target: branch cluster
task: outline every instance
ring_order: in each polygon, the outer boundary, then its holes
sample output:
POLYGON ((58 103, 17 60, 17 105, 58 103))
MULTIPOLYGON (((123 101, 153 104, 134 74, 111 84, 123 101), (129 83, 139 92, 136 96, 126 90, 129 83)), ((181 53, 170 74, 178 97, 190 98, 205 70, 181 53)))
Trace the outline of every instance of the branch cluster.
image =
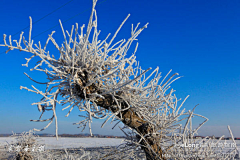
POLYGON ((177 73, 170 76, 171 71, 163 78, 157 67, 151 74, 146 74, 151 68, 144 70, 140 67, 135 55, 138 47, 137 43, 134 51, 130 57, 127 57, 127 53, 133 42, 137 40, 137 36, 147 27, 148 23, 139 28, 139 23, 131 29, 131 36, 127 40, 123 39, 113 44, 113 42, 124 23, 128 19, 129 15, 123 21, 111 39, 110 34, 103 40, 98 39, 100 32, 97 28, 97 14, 95 8, 97 0, 93 0, 93 5, 91 14, 87 28, 84 24, 79 28, 78 24, 73 25, 70 32, 65 31, 60 20, 64 40, 63 44, 58 45, 53 37, 54 30, 49 36, 44 46, 40 43, 34 44, 31 38, 32 26, 32 20, 30 16, 30 28, 28 42, 21 33, 19 40, 12 40, 10 35, 8 44, 4 34, 4 44, 0 46, 6 46, 10 49, 7 52, 14 49, 32 53, 31 57, 26 59, 24 66, 28 66, 29 62, 35 57, 40 59, 31 70, 43 72, 47 77, 47 82, 38 82, 25 73, 32 81, 46 86, 45 91, 41 91, 32 85, 32 89, 25 87, 20 88, 42 95, 42 99, 32 105, 37 105, 38 109, 41 113, 40 119, 31 121, 42 122, 49 121, 48 125, 42 129, 34 129, 38 131, 46 129, 55 119, 56 129, 56 136, 58 130, 56 107, 57 103, 65 107, 61 110, 69 109, 68 116, 74 107, 86 112, 86 116, 81 115, 84 119, 76 124, 80 125, 83 129, 88 125, 91 134, 91 123, 93 118, 100 119, 106 119, 102 126, 110 119, 125 123, 125 128, 132 130, 133 134, 126 132, 122 129, 132 144, 140 145, 145 149, 146 153, 153 154, 162 155, 166 153, 178 153, 183 151, 187 154, 188 150, 173 146, 176 144, 192 142, 198 130, 208 119, 198 114, 193 113, 195 107, 191 112, 181 108, 187 97, 179 105, 179 101, 170 86, 174 81, 180 78, 177 73), (47 48, 47 44, 51 41, 59 53, 59 57, 51 56, 47 48), (192 119, 195 115, 201 117, 205 120, 195 129, 192 128, 192 119), (52 110, 53 114, 49 119, 41 119, 44 112, 52 110), (186 120, 184 125, 180 124, 186 120), (137 135, 137 139, 133 138, 137 135))

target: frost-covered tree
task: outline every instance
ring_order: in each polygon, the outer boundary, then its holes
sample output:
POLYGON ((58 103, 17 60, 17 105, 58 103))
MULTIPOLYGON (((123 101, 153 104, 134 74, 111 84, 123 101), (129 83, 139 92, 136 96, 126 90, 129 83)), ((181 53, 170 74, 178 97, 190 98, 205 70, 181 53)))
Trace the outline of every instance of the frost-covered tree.
MULTIPOLYGON (((186 99, 181 102, 176 96, 170 86, 173 82, 179 78, 178 73, 170 75, 170 71, 166 76, 162 76, 157 67, 152 73, 147 73, 151 68, 145 70, 140 67, 135 55, 138 46, 137 42, 134 53, 130 56, 126 56, 130 47, 140 33, 149 25, 147 24, 139 28, 139 23, 131 28, 131 36, 126 40, 124 39, 114 43, 113 42, 119 31, 129 16, 123 21, 113 36, 108 35, 103 41, 98 39, 100 32, 97 27, 97 14, 95 8, 97 0, 93 0, 93 6, 88 25, 85 30, 85 24, 80 27, 78 25, 72 26, 71 32, 65 31, 60 21, 64 39, 63 44, 58 45, 53 37, 54 30, 49 36, 45 44, 35 44, 31 38, 32 22, 30 17, 30 28, 28 41, 21 32, 19 40, 12 40, 10 35, 8 43, 4 34, 4 43, 0 46, 8 46, 7 52, 15 49, 26 52, 32 53, 31 57, 26 59, 24 66, 28 67, 29 62, 36 57, 39 60, 31 70, 43 72, 47 77, 45 82, 38 82, 25 73, 33 82, 46 86, 46 90, 41 91, 32 85, 32 88, 22 87, 20 88, 42 95, 42 99, 32 105, 37 105, 38 109, 41 113, 39 120, 31 120, 37 122, 44 122, 49 121, 48 125, 42 129, 36 129, 34 130, 41 131, 47 128, 55 118, 56 132, 56 137, 58 134, 58 127, 56 109, 57 105, 64 106, 63 110, 69 109, 67 117, 75 106, 81 112, 85 111, 86 115, 81 115, 85 119, 75 124, 77 124, 84 129, 87 125, 92 135, 91 127, 92 119, 106 119, 102 126, 103 127, 108 120, 117 120, 116 126, 120 121, 125 125, 121 130, 126 134, 127 138, 126 144, 128 148, 139 146, 146 154, 147 159, 167 159, 178 154, 186 155, 190 154, 203 155, 209 157, 217 152, 216 148, 206 144, 207 147, 191 148, 181 147, 181 144, 188 143, 197 143, 201 144, 219 143, 212 140, 197 140, 192 138, 207 120, 205 117, 194 113, 194 109, 190 111, 185 111, 182 106, 186 99), (192 128, 192 119, 195 115, 201 117, 205 120, 196 129, 192 128), (53 43, 59 53, 58 57, 51 56, 47 48, 49 42, 53 43), (53 115, 48 119, 41 119, 42 115, 47 111, 52 111, 53 115)), ((233 156, 236 152, 236 148, 230 151, 233 156)), ((187 159, 179 157, 177 159, 187 159)))

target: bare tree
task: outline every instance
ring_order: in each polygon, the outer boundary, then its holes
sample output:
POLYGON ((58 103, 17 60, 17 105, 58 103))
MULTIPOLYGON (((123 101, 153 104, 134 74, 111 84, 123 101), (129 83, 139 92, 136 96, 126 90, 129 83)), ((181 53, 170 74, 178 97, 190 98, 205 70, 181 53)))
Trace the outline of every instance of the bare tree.
MULTIPOLYGON (((97 0, 93 0, 92 12, 86 30, 84 25, 79 28, 78 24, 72 27, 71 32, 65 31, 60 21, 61 26, 64 38, 63 44, 58 45, 53 37, 54 30, 49 36, 44 46, 40 43, 34 44, 31 38, 32 26, 32 20, 30 16, 30 28, 28 41, 21 32, 19 40, 12 40, 10 35, 8 44, 4 34, 4 44, 0 45, 9 47, 7 52, 14 49, 32 53, 31 57, 26 59, 24 66, 28 66, 29 62, 34 58, 40 59, 31 70, 43 72, 47 77, 46 82, 38 82, 25 73, 25 75, 35 82, 46 86, 45 91, 41 91, 32 85, 32 89, 25 87, 20 88, 39 94, 43 96, 41 100, 33 105, 37 105, 38 109, 41 113, 39 120, 30 120, 37 122, 44 122, 49 121, 48 125, 42 129, 34 129, 37 131, 41 131, 47 128, 55 118, 56 132, 56 137, 58 134, 58 127, 56 109, 57 104, 64 106, 63 110, 70 108, 67 117, 74 107, 87 113, 82 121, 75 123, 84 128, 88 125, 91 134, 92 134, 91 127, 92 119, 106 119, 102 126, 111 119, 122 123, 126 126, 121 128, 128 138, 127 146, 139 146, 145 151, 147 159, 168 159, 168 155, 173 156, 177 154, 194 154, 210 156, 215 153, 214 148, 210 146, 201 149, 197 149, 182 147, 175 147, 177 145, 197 142, 193 137, 199 129, 208 119, 198 114, 193 113, 195 108, 189 112, 181 108, 187 97, 179 105, 179 101, 170 86, 173 82, 179 78, 178 73, 170 75, 171 71, 163 78, 157 67, 152 73, 146 74, 151 68, 145 70, 140 67, 135 55, 139 44, 137 42, 134 53, 129 57, 126 56, 130 47, 137 37, 147 27, 148 23, 139 28, 139 22, 135 28, 132 24, 131 37, 126 40, 124 39, 114 43, 113 42, 119 31, 129 16, 125 19, 112 37, 110 38, 110 34, 103 40, 98 39, 100 32, 97 28, 97 14, 95 8, 97 0), (59 57, 51 56, 47 48, 49 41, 54 44, 59 53, 59 57), (195 129, 192 128, 192 117, 198 116, 203 118, 203 122, 195 129), (45 111, 52 111, 53 115, 48 119, 40 119, 45 111), (127 128, 133 132, 124 131, 127 128), (184 119, 186 121, 183 126, 184 119)), ((231 154, 235 153, 237 149, 234 149, 231 154)), ((197 143, 204 143, 202 140, 197 143)), ((210 140, 206 143, 210 144, 210 140)))

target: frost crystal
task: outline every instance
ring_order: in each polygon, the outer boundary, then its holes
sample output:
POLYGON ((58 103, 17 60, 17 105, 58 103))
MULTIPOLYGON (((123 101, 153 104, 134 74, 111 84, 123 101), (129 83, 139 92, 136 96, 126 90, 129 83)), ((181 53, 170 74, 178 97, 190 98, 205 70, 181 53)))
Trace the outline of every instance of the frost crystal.
MULTIPOLYGON (((14 40, 15 46, 12 42, 10 35, 8 44, 4 34, 4 42, 1 46, 6 46, 10 49, 7 52, 14 49, 32 53, 31 57, 26 59, 24 66, 28 66, 29 62, 34 58, 40 59, 31 70, 35 70, 45 73, 48 81, 43 83, 36 81, 25 73, 28 78, 39 84, 46 85, 45 91, 41 91, 32 85, 32 89, 25 87, 20 88, 42 95, 42 99, 32 105, 37 105, 38 109, 42 113, 39 120, 31 120, 38 122, 49 121, 48 125, 39 131, 46 129, 55 119, 56 129, 56 136, 58 130, 56 108, 57 103, 64 106, 63 110, 69 109, 68 116, 74 107, 87 113, 83 120, 74 124, 77 124, 84 128, 88 126, 92 135, 91 126, 93 118, 100 119, 106 119, 102 126, 110 119, 120 121, 124 123, 125 127, 120 129, 125 133, 128 138, 127 144, 141 146, 145 151, 147 155, 160 155, 160 158, 164 158, 164 154, 174 155, 175 154, 186 154, 191 153, 211 155, 213 148, 199 149, 173 147, 177 144, 191 143, 195 142, 194 135, 196 135, 198 130, 208 119, 203 116, 193 113, 195 108, 191 111, 186 112, 181 108, 186 99, 178 106, 179 101, 170 86, 178 77, 178 72, 169 77, 170 71, 163 79, 157 67, 152 73, 147 76, 146 72, 152 68, 144 70, 140 67, 135 55, 138 47, 137 43, 133 54, 129 57, 126 56, 131 45, 142 31, 147 27, 148 23, 139 29, 139 22, 134 29, 132 24, 131 37, 127 40, 123 39, 114 44, 113 41, 121 28, 129 16, 124 20, 110 40, 110 34, 103 40, 98 39, 100 32, 97 28, 97 14, 95 8, 97 0, 93 0, 93 7, 87 28, 83 24, 79 31, 78 23, 72 27, 70 32, 64 30, 62 23, 60 22, 63 34, 64 40, 63 44, 58 45, 53 37, 54 30, 49 36, 44 46, 40 43, 34 44, 31 38, 32 24, 32 20, 30 16, 30 28, 28 42, 21 33, 19 40, 14 40), (59 53, 59 57, 51 56, 47 48, 49 41, 54 44, 59 53), (201 117, 205 120, 195 129, 192 128, 192 119, 195 115, 201 117), (48 119, 40 119, 45 111, 52 111, 53 115, 48 119), (133 132, 124 131, 127 128, 133 132), (186 121, 184 126, 180 123, 186 121), (58 97, 64 97, 59 100, 58 97), (161 146, 160 150, 157 146, 161 146)), ((235 152, 234 149, 231 153, 235 152)))

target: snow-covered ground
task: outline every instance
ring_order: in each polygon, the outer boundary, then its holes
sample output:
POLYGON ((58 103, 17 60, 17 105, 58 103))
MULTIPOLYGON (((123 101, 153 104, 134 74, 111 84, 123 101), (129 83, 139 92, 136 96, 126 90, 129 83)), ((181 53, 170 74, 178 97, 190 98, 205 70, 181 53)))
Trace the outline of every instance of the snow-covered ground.
MULTIPOLYGON (((87 147, 85 148, 92 147, 113 146, 116 146, 120 145, 123 141, 123 139, 111 138, 75 138, 59 137, 58 141, 57 139, 53 137, 39 137, 37 140, 40 142, 38 143, 45 145, 45 149, 55 149, 72 148, 87 147)), ((8 143, 15 142, 15 139, 12 137, 0 137, 0 148, 1 148, 8 143)))
MULTIPOLYGON (((39 137, 38 140, 39 143, 44 145, 45 147, 45 149, 54 149, 73 148, 78 148, 82 147, 86 148, 90 147, 94 147, 113 146, 117 146, 124 142, 122 141, 125 139, 109 138, 73 138, 59 137, 58 141, 57 139, 53 137, 39 137)), ((12 137, 0 137, 0 149, 3 149, 3 146, 7 144, 8 141, 8 143, 15 142, 15 139, 12 137)), ((237 147, 240 152, 240 140, 236 140, 237 147)), ((227 140, 226 143, 232 143, 232 141, 231 140, 227 140)), ((226 141, 220 141, 223 143, 226 141)))
MULTIPOLYGON (((44 146, 44 149, 59 149, 68 148, 66 149, 80 148, 84 147, 85 148, 99 147, 110 146, 117 146, 124 142, 122 141, 125 139, 109 138, 72 138, 60 137, 59 140, 55 140, 57 139, 53 137, 40 137, 36 140, 38 140, 38 142, 44 146)), ((8 143, 10 144, 16 142, 15 138, 11 137, 0 137, 0 152, 3 151, 5 151, 4 146, 5 145, 8 143)), ((236 140, 237 147, 240 153, 240 140, 236 140)), ((220 151, 225 154, 228 149, 232 150, 233 148, 226 148, 220 151)), ((233 142, 229 140, 227 141, 221 141, 219 142, 223 143, 225 142, 230 144, 233 142)))

